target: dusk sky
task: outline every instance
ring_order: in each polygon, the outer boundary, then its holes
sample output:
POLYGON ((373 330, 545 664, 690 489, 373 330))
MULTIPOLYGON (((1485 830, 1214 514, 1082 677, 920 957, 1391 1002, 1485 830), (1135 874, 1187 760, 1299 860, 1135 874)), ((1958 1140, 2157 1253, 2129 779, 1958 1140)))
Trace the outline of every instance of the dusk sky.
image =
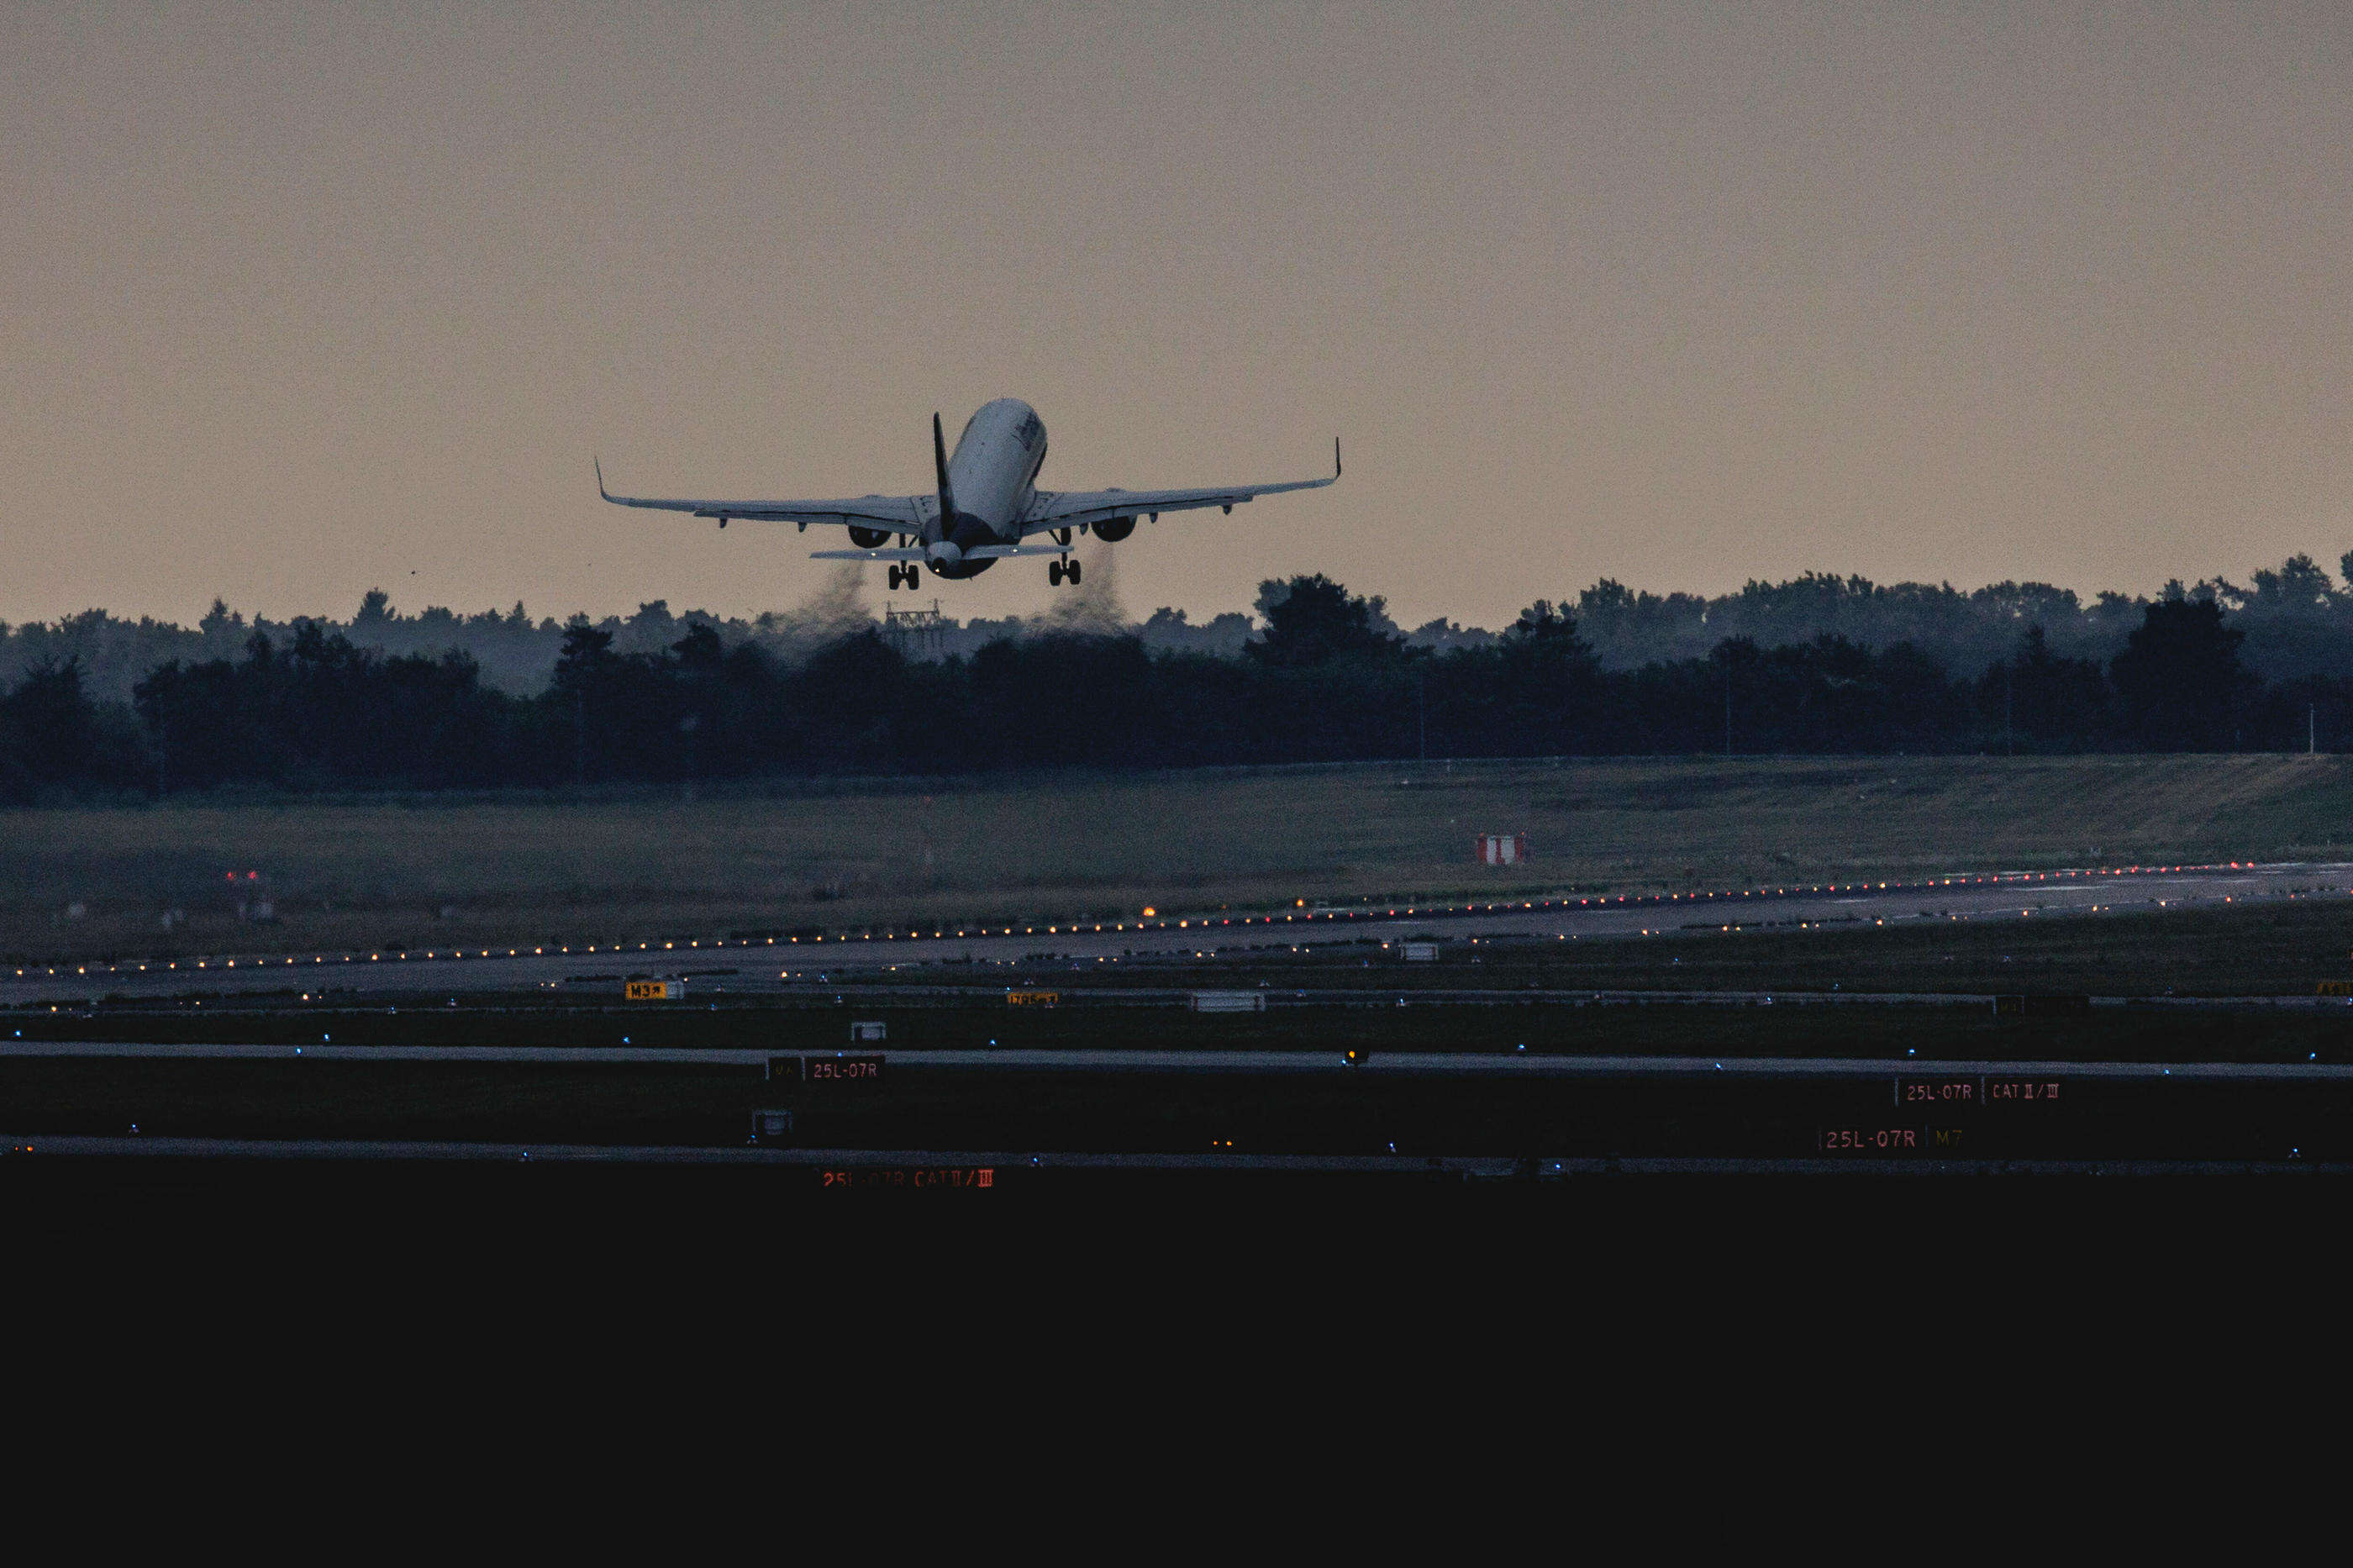
MULTIPOLYGON (((589 464, 638 493, 812 497, 930 488, 929 421, 1008 395, 1036 405, 1053 440, 1043 485, 1136 488, 1318 477, 1345 440, 1340 486, 1144 526, 1104 563, 1128 611, 1247 609, 1261 577, 1327 570, 1411 625, 1438 615, 1489 626, 1599 579, 1712 592, 1813 569, 1974 584, 2012 577, 2132 590, 2353 547, 2353 6, 120 6, 7 4, 0 18, 0 619, 48 618, 90 606, 193 621, 216 595, 248 611, 348 615, 373 585, 406 608, 786 610, 822 588, 839 531, 696 521, 600 504, 589 464)), ((1050 605, 1043 562, 1018 561, 973 581, 868 597, 992 616, 1050 605)))

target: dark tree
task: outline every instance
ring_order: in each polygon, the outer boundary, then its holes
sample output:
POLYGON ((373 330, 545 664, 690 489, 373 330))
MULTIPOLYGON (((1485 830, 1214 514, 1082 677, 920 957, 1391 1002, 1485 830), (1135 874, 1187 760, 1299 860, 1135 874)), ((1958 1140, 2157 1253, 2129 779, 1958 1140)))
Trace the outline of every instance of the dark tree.
POLYGON ((2147 605, 2143 622, 2111 664, 2111 677, 2123 708, 2128 736, 2142 748, 2157 751, 2222 751, 2235 747, 2233 710, 2253 696, 2255 682, 2240 663, 2238 650, 2244 634, 2224 624, 2221 605, 2210 598, 2168 597, 2147 605))
POLYGON ((1320 574, 1262 583, 1259 605, 1269 626, 1262 637, 1245 645, 1245 653, 1261 665, 1276 668, 1304 668, 1321 665, 1339 658, 1391 655, 1402 646, 1402 639, 1380 629, 1386 619, 1384 600, 1351 595, 1344 585, 1320 574))
POLYGON ((1577 621, 1565 601, 1556 608, 1550 601, 1537 600, 1504 632, 1493 654, 1496 701, 1491 718, 1503 731, 1492 740, 1504 742, 1504 750, 1530 755, 1583 752, 1592 748, 1601 683, 1598 659, 1579 633, 1577 621))
POLYGON ((2098 747, 2111 722, 2112 695, 2106 677, 2095 661, 2058 657, 2051 651, 2042 626, 2031 626, 2012 658, 1989 669, 1979 686, 1980 703, 1990 734, 1999 734, 2004 750, 2042 752, 2073 752, 2098 747))
POLYGON ((575 624, 565 629, 554 679, 558 687, 575 687, 589 684, 617 660, 609 651, 614 634, 583 624, 575 624))
POLYGON ((723 644, 716 631, 707 625, 697 624, 691 627, 686 636, 671 646, 671 650, 681 668, 700 675, 709 675, 718 669, 724 658, 723 644))
POLYGON ((93 709, 83 695, 79 666, 70 660, 59 665, 45 665, 29 671, 0 701, 0 791, 20 798, 35 787, 79 781, 90 773, 98 755, 98 733, 93 709))

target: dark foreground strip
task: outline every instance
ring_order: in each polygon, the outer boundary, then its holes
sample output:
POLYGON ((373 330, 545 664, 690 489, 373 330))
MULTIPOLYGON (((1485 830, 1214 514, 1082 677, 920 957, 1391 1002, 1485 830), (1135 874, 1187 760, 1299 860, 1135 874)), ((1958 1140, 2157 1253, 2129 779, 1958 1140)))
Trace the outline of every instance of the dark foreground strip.
POLYGON ((822 1171, 959 1173, 960 1180, 912 1184, 987 1187, 1030 1172, 1177 1172, 1351 1175, 1433 1175, 1491 1181, 1618 1175, 1782 1175, 1969 1176, 2353 1175, 2353 1164, 2289 1161, 2137 1160, 1849 1160, 1746 1158, 1556 1159, 1215 1153, 1111 1153, 538 1144, 395 1141, 273 1140, 12 1135, 0 1143, 0 1157, 149 1158, 260 1162, 601 1164, 606 1165, 751 1165, 822 1171))
POLYGON ((761 1147, 507 1143, 413 1141, 221 1139, 163 1137, 9 1135, 0 1145, 0 1156, 141 1157, 355 1162, 515 1163, 990 1170, 1178 1170, 1375 1173, 1440 1173, 1505 1177, 1522 1169, 1525 1163, 1506 1158, 1427 1158, 1385 1155, 1179 1154, 814 1149, 761 1147))

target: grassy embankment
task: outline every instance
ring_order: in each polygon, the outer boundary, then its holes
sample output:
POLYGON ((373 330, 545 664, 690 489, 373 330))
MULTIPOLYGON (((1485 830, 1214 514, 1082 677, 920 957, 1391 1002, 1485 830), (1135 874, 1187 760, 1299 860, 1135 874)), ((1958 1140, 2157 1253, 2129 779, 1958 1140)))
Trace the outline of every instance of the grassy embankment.
POLYGON ((648 794, 565 803, 536 797, 176 801, 151 806, 27 809, 0 814, 0 952, 43 957, 322 950, 411 944, 579 942, 961 920, 1132 917, 1137 910, 1258 909, 1366 898, 1651 890, 1917 876, 1951 870, 2330 856, 2353 837, 2353 758, 2200 757, 1665 760, 1472 763, 781 787, 693 800, 648 794), (1524 868, 1473 865, 1471 838, 1479 832, 1527 833, 1537 858, 1524 868), (227 874, 262 871, 279 919, 269 926, 240 922, 227 874))

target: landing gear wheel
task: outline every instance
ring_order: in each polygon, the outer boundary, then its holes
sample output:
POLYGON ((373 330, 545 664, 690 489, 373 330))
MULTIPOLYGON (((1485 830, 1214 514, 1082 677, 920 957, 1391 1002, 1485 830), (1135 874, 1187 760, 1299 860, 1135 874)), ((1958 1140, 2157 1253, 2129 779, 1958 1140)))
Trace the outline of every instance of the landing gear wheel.
POLYGON ((1065 571, 1066 579, 1071 585, 1076 586, 1081 583, 1081 562, 1073 560, 1068 563, 1065 571))
POLYGON ((894 592, 900 587, 902 576, 902 567, 894 563, 888 568, 888 589, 894 592))
POLYGON ((1064 577, 1064 567, 1061 562, 1050 563, 1049 573, 1050 586, 1060 586, 1064 577))

